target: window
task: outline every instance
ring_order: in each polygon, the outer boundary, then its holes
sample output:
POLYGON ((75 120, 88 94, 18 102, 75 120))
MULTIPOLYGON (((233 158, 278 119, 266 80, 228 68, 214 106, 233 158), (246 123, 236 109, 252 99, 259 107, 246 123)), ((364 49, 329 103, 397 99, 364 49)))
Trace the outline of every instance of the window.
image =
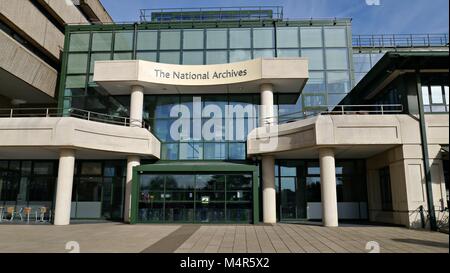
POLYGON ((309 75, 309 79, 303 91, 303 93, 325 93, 326 89, 325 84, 325 77, 324 72, 310 72, 309 75))
POLYGON ((188 52, 183 52, 183 64, 188 65, 202 65, 203 63, 203 51, 186 51, 188 52))
POLYGON ((87 67, 88 54, 71 53, 68 57, 67 72, 67 73, 71 74, 78 73, 86 73, 87 67))
POLYGON ((89 47, 89 42, 90 34, 88 33, 74 33, 70 35, 70 41, 69 50, 70 52, 79 51, 88 51, 89 47))
POLYGON ((237 49, 244 48, 251 48, 251 33, 250 29, 240 28, 238 29, 230 29, 230 48, 239 48, 237 49))
POLYGON ((155 52, 138 52, 136 55, 136 59, 138 60, 142 60, 156 62, 157 60, 157 53, 155 52))
POLYGON ((157 48, 158 36, 158 32, 156 31, 140 31, 138 32, 137 43, 137 50, 156 50, 157 48))
POLYGON ((327 74, 328 78, 327 80, 328 88, 328 92, 331 93, 347 93, 351 89, 350 85, 349 74, 348 72, 328 72, 327 74))
POLYGON ((210 49, 225 49, 228 47, 227 42, 227 30, 225 29, 209 29, 206 31, 207 35, 207 48, 210 49))
POLYGON ((231 50, 230 53, 230 62, 238 62, 252 59, 250 50, 231 50))
POLYGON ((431 95, 432 103, 435 104, 443 104, 444 100, 443 101, 442 87, 440 86, 431 86, 431 95))
POLYGON ((95 61, 99 61, 110 60, 111 58, 111 54, 109 53, 93 53, 91 54, 90 65, 90 73, 92 74, 94 71, 94 67, 95 61))
POLYGON ((441 113, 448 112, 449 107, 448 104, 449 99, 448 97, 449 93, 448 86, 443 86, 438 84, 434 84, 424 83, 422 87, 422 94, 424 109, 425 112, 441 113))
POLYGON ((326 55, 327 69, 334 70, 344 70, 348 69, 348 53, 347 49, 327 49, 326 51, 326 55))
POLYGON ((324 69, 323 49, 303 49, 301 53, 303 57, 307 58, 309 62, 308 64, 310 70, 320 70, 324 69))
POLYGON ((334 27, 332 28, 328 27, 324 29, 325 41, 325 46, 328 47, 345 47, 347 46, 347 42, 346 29, 341 27, 334 27))
POLYGON ((92 51, 110 51, 111 49, 112 35, 112 33, 108 32, 95 32, 97 33, 93 33, 92 42, 92 51))
POLYGON ((391 184, 390 175, 390 171, 389 167, 386 167, 379 170, 380 189, 381 197, 381 204, 382 210, 387 211, 392 211, 393 209, 392 196, 391 184))
POLYGON ((159 62, 163 63, 174 64, 179 64, 180 62, 180 52, 176 51, 172 52, 160 52, 160 58, 159 62))
POLYGON ((281 27, 277 29, 277 46, 280 48, 298 48, 299 46, 299 37, 298 28, 296 27, 281 27))
POLYGON ((301 46, 304 48, 307 47, 322 47, 323 45, 322 32, 322 28, 305 27, 300 29, 301 46))
POLYGON ((204 45, 204 31, 202 30, 184 30, 183 45, 183 49, 203 49, 204 45))
POLYGON ((160 49, 163 50, 175 50, 180 49, 180 40, 181 42, 180 35, 180 31, 178 30, 165 30, 160 32, 160 49))
POLYGON ((228 62, 228 52, 226 51, 207 51, 206 54, 206 64, 223 64, 228 62))
POLYGON ((299 57, 300 55, 300 53, 298 49, 278 49, 278 57, 299 57))
POLYGON ((133 41, 134 33, 131 31, 120 31, 122 32, 117 32, 115 33, 115 37, 114 50, 117 51, 129 51, 133 50, 133 41))
POLYGON ((256 48, 273 48, 274 46, 274 30, 271 28, 257 28, 253 29, 253 47, 256 48))
POLYGON ((260 50, 254 50, 253 58, 255 59, 258 58, 273 58, 275 55, 275 51, 271 49, 262 49, 260 50))

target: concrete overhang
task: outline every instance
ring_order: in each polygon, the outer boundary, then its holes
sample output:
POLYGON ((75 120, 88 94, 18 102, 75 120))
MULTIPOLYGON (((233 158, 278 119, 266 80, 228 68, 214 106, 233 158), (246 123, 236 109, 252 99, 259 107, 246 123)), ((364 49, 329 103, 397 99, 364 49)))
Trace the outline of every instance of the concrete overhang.
POLYGON ((135 128, 103 123, 68 117, 48 117, 46 118, 0 118, 0 159, 5 155, 11 155, 12 151, 19 153, 25 158, 33 157, 39 151, 44 155, 50 155, 62 148, 74 149, 87 157, 92 157, 96 155, 102 155, 106 158, 113 157, 124 157, 127 155, 138 155, 145 158, 160 159, 160 141, 147 130, 142 128, 135 128))
POLYGON ((247 153, 249 157, 256 157, 260 155, 272 155, 278 158, 286 159, 295 158, 317 158, 319 148, 324 147, 334 148, 338 158, 366 158, 382 152, 398 145, 420 144, 419 124, 416 119, 408 115, 321 115, 314 117, 290 123, 278 125, 267 128, 256 128, 249 134, 247 142, 247 153))
POLYGON ((136 85, 144 86, 144 94, 200 94, 223 93, 255 93, 259 92, 260 85, 269 83, 274 85, 274 92, 293 93, 300 93, 308 80, 308 60, 303 58, 261 58, 242 62, 214 65, 173 65, 139 60, 127 61, 95 61, 94 76, 93 80, 113 95, 125 95, 130 94, 131 86, 136 85))

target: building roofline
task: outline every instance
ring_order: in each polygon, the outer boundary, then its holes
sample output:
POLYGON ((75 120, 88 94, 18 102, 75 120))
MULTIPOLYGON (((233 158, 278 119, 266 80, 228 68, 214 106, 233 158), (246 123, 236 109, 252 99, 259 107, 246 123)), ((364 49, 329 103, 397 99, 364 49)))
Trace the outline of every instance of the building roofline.
POLYGON ((400 75, 404 73, 413 72, 417 70, 428 71, 448 71, 449 51, 448 50, 434 51, 405 51, 387 52, 379 61, 361 80, 348 94, 340 103, 341 105, 350 104, 353 97, 364 98, 373 97, 386 86, 400 75))

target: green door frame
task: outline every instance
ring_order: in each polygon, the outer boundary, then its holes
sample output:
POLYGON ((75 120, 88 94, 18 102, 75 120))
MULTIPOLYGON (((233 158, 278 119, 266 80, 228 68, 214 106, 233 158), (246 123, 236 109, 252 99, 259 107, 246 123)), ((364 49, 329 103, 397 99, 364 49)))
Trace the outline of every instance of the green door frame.
POLYGON ((252 189, 253 209, 253 224, 259 223, 259 184, 258 175, 259 171, 258 166, 242 164, 218 162, 199 163, 183 162, 177 161, 179 162, 167 163, 158 163, 146 165, 134 166, 133 169, 131 202, 131 211, 130 224, 137 224, 139 201, 139 179, 141 174, 145 172, 166 173, 212 173, 216 172, 225 173, 252 173, 253 185, 252 189))

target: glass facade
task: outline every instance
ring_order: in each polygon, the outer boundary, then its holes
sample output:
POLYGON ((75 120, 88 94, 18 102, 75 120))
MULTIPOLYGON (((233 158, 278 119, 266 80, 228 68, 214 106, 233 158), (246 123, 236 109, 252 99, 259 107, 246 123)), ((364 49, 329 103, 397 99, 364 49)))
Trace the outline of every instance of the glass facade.
MULTIPOLYGON (((275 168, 276 184, 278 208, 277 217, 280 221, 286 221, 304 219, 319 219, 320 215, 314 208, 321 202, 320 169, 319 162, 315 160, 279 160, 275 168)), ((365 171, 365 164, 364 160, 336 160, 336 167, 337 199, 339 207, 339 203, 346 203, 347 209, 346 213, 353 216, 354 220, 364 218, 367 214, 364 207, 367 202, 365 171)))
POLYGON ((139 202, 137 222, 173 222, 196 223, 213 223, 230 222, 251 223, 252 219, 252 175, 243 173, 228 173, 224 174, 216 173, 206 173, 196 174, 188 173, 180 174, 153 173, 149 174, 140 174, 139 189, 139 202))
POLYGON ((355 83, 358 83, 372 68, 381 59, 385 53, 386 52, 384 52, 380 50, 366 50, 362 51, 353 51, 353 63, 355 79, 355 83))
MULTIPOLYGON (((119 220, 123 219, 124 190, 126 169, 126 162, 122 161, 80 161, 76 160, 72 198, 71 219, 100 219, 119 220)), ((26 207, 32 209, 32 217, 39 208, 44 207, 53 212, 55 199, 58 168, 58 161, 12 160, 10 161, 0 161, 0 206, 7 207, 16 207, 16 211, 26 207)))
POLYGON ((309 22, 295 22, 266 25, 235 26, 229 25, 204 27, 200 25, 188 28, 180 28, 174 25, 169 29, 158 29, 152 24, 140 24, 136 32, 130 25, 115 26, 112 28, 104 27, 70 30, 67 41, 67 63, 63 70, 64 74, 61 95, 61 105, 66 108, 73 107, 102 113, 127 115, 123 105, 95 84, 92 80, 94 62, 102 60, 115 60, 138 59, 164 63, 194 65, 217 64, 242 61, 262 57, 308 57, 311 76, 300 99, 297 111, 319 108, 323 105, 334 105, 348 93, 352 86, 352 54, 350 22, 344 21, 333 27, 332 21, 310 26, 309 22))

